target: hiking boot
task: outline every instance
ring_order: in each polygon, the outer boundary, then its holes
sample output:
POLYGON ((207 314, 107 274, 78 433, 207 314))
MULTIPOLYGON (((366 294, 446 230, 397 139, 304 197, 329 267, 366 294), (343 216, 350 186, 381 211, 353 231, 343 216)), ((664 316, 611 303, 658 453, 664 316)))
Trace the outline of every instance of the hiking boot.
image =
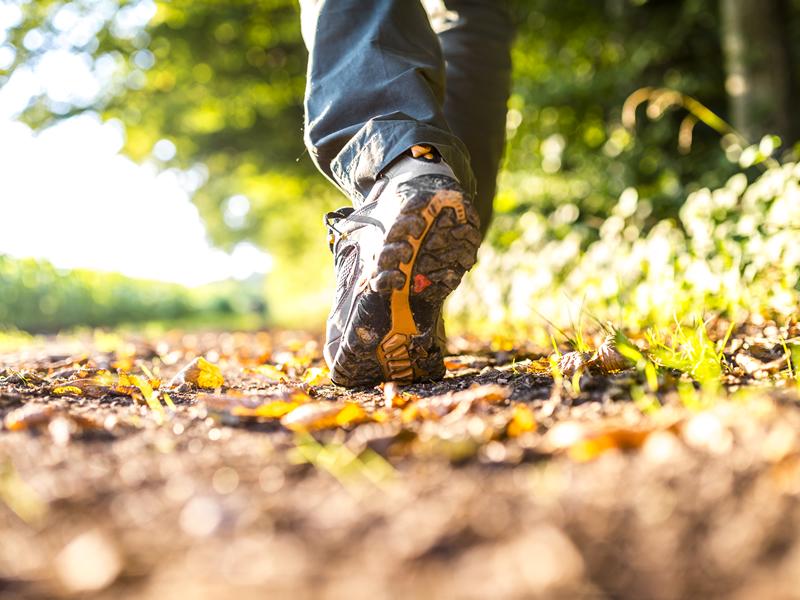
POLYGON ((328 320, 324 353, 334 383, 349 387, 374 385, 382 381, 410 382, 440 379, 445 375, 444 361, 445 341, 441 311, 444 300, 459 284, 465 272, 473 266, 481 239, 478 214, 448 166, 434 148, 415 145, 383 173, 361 206, 344 208, 326 215, 330 244, 334 257, 337 280, 335 301, 328 320))

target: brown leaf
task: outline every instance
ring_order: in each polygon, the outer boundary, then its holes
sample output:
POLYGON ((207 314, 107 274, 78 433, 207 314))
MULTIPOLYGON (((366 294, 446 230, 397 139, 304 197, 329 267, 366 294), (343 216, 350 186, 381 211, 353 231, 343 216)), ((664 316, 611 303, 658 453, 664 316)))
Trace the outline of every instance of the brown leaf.
POLYGON ((567 378, 571 378, 578 372, 588 368, 591 357, 590 353, 576 351, 572 351, 562 355, 558 362, 558 368, 562 375, 567 378))
POLYGON ((4 420, 4 427, 11 431, 40 430, 46 427, 55 440, 61 443, 67 442, 72 435, 88 430, 103 430, 103 423, 87 415, 78 414, 48 406, 35 406, 29 405, 8 413, 4 420))
POLYGON ((552 365, 548 357, 540 357, 539 359, 533 360, 528 364, 526 368, 527 372, 531 373, 544 375, 546 374, 548 375, 552 373, 552 365))
POLYGON ((609 450, 631 450, 640 448, 651 434, 656 431, 675 431, 676 427, 674 423, 666 427, 645 427, 639 428, 624 426, 608 426, 594 427, 586 424, 573 421, 559 423, 550 429, 545 436, 545 448, 551 451, 563 451, 574 460, 582 462, 593 460, 609 450))
POLYGON ((492 404, 504 401, 510 394, 510 388, 492 384, 477 385, 462 391, 452 392, 439 396, 421 398, 407 405, 401 415, 403 422, 409 422, 421 419, 440 419, 458 407, 460 412, 464 413, 468 412, 477 404, 492 404))
POLYGON ((768 374, 778 372, 787 366, 788 360, 786 356, 782 356, 774 360, 768 362, 764 362, 745 352, 738 352, 733 360, 744 370, 746 374, 753 376, 757 378, 767 376, 768 374))
POLYGON ((45 406, 27 405, 7 414, 4 419, 4 424, 5 428, 11 431, 21 431, 45 425, 50 421, 57 412, 55 408, 51 406, 45 406))
POLYGON ((609 336, 599 347, 590 360, 591 366, 595 367, 605 374, 615 373, 630 368, 631 364, 617 349, 615 345, 613 336, 609 336))
POLYGON ((110 393, 110 387, 103 382, 99 382, 93 379, 73 379, 54 386, 51 390, 52 394, 58 396, 84 396, 94 398, 98 398, 106 395, 110 393))
POLYGON ((144 392, 149 389, 148 395, 152 395, 152 390, 160 387, 160 381, 156 379, 148 379, 122 371, 116 376, 104 369, 87 369, 78 371, 70 370, 70 378, 53 386, 50 391, 55 396, 74 396, 94 398, 99 398, 109 395, 123 395, 132 396, 140 391, 144 392))
POLYGON ((617 449, 622 450, 630 450, 640 448, 650 434, 651 430, 643 430, 618 428, 604 431, 578 441, 568 449, 568 456, 574 460, 584 462, 592 460, 609 450, 617 449))

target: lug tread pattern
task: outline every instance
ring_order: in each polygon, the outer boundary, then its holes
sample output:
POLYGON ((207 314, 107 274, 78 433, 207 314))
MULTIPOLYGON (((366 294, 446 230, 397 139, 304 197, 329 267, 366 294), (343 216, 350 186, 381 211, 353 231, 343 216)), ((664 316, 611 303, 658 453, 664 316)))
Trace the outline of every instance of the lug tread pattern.
POLYGON ((436 334, 444 300, 459 284, 464 274, 475 264, 478 247, 481 241, 480 222, 477 212, 453 178, 437 175, 425 175, 413 179, 399 187, 402 205, 399 215, 387 232, 385 244, 378 256, 376 273, 370 278, 368 287, 355 301, 355 305, 332 368, 332 381, 348 387, 372 386, 387 379, 405 383, 440 379, 446 372, 443 359, 445 350, 436 334), (408 286, 408 300, 417 331, 414 335, 392 331, 392 297, 395 291, 404 289, 407 277, 400 266, 407 268, 416 246, 418 250, 411 266, 411 281, 408 286), (417 292, 411 283, 419 274, 427 284, 417 292))

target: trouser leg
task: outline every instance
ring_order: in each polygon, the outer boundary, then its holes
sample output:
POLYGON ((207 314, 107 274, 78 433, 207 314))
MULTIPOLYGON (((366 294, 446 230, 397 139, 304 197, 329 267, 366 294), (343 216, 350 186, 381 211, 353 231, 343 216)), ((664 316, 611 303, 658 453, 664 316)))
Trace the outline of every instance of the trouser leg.
POLYGON ((305 102, 306 115, 305 140, 316 166, 358 204, 368 194, 378 174, 405 150, 416 144, 430 144, 436 147, 469 193, 474 194, 475 184, 466 147, 451 131, 442 108, 445 101, 445 69, 440 44, 420 3, 414 0, 302 0, 302 30, 309 53, 308 75, 305 102))
POLYGON ((443 0, 447 11, 433 10, 431 16, 433 27, 439 37, 446 64, 446 90, 444 114, 451 131, 465 144, 471 158, 471 167, 477 182, 476 204, 484 231, 488 226, 491 218, 497 175, 505 144, 506 116, 511 78, 511 46, 513 39, 513 26, 506 0, 443 0))

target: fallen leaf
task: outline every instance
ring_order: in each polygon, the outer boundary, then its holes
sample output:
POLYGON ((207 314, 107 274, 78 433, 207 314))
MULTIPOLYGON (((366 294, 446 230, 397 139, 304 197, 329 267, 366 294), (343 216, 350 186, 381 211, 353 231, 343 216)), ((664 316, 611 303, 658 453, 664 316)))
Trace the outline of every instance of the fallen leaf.
POLYGON ((114 382, 114 377, 112 373, 106 369, 98 368, 89 368, 85 367, 64 369, 50 375, 50 379, 56 380, 61 379, 91 379, 97 382, 98 385, 110 385, 114 382))
POLYGON ((61 385, 63 386, 58 386, 52 389, 52 394, 59 396, 62 395, 71 395, 78 396, 82 395, 83 391, 79 387, 72 385, 61 385))
POLYGON ((410 423, 417 420, 424 418, 423 413, 418 403, 411 403, 404 408, 401 414, 401 421, 404 423, 410 423))
POLYGON ((371 419, 377 423, 387 423, 392 420, 392 416, 391 412, 384 408, 379 408, 370 415, 371 419))
POLYGON ((160 380, 152 378, 146 379, 120 371, 117 376, 104 369, 84 369, 63 371, 61 376, 68 376, 68 379, 52 387, 50 393, 57 396, 77 396, 95 398, 101 398, 108 395, 123 395, 132 396, 140 391, 144 392, 143 388, 151 390, 145 394, 152 397, 152 389, 159 388, 160 380))
POLYGON ((567 378, 571 378, 579 371, 588 368, 588 363, 591 357, 590 353, 573 351, 562 355, 558 362, 558 368, 562 375, 567 378))
POLYGON ((459 392, 455 392, 454 396, 464 399, 468 399, 474 402, 477 401, 491 403, 496 403, 505 400, 511 394, 511 389, 507 387, 493 384, 487 384, 485 385, 475 385, 465 390, 459 392))
POLYGON ((15 410, 5 416, 4 423, 5 428, 11 431, 40 430, 46 427, 53 438, 63 444, 69 441, 72 436, 87 430, 100 430, 104 428, 103 423, 87 415, 77 414, 61 409, 57 409, 51 406, 29 406, 15 410))
POLYGON ((331 384, 330 373, 327 368, 313 367, 307 369, 304 374, 302 382, 310 386, 314 386, 327 385, 331 384))
POLYGON ((384 397, 384 404, 385 408, 402 407, 406 405, 411 401, 419 400, 419 396, 406 392, 401 391, 400 385, 395 382, 387 382, 382 385, 384 397))
POLYGON ((526 404, 518 403, 513 406, 511 419, 507 427, 507 434, 511 437, 517 437, 525 433, 536 429, 536 422, 534 414, 530 407, 526 404))
POLYGON ((252 408, 244 406, 236 406, 231 409, 231 414, 236 417, 276 419, 284 416, 299 406, 297 402, 289 402, 277 400, 265 403, 252 408))
POLYGON ((552 451, 565 451, 570 458, 579 462, 585 462, 593 460, 609 450, 630 450, 640 448, 651 434, 655 431, 672 431, 674 425, 658 428, 635 428, 620 426, 610 426, 599 428, 576 422, 562 422, 550 429, 545 436, 545 447, 552 451))
POLYGON ((738 352, 735 357, 735 361, 747 374, 756 378, 761 378, 765 377, 769 374, 778 372, 786 367, 788 363, 788 356, 782 356, 768 362, 764 362, 758 358, 744 352, 738 352))
POLYGON ((563 354, 558 361, 558 369, 564 377, 571 378, 578 373, 589 369, 604 374, 610 374, 617 373, 631 367, 630 361, 617 350, 614 336, 609 335, 593 354, 586 352, 574 351, 563 354))
POLYGON ((299 432, 304 432, 335 427, 343 427, 368 420, 366 413, 359 404, 351 402, 342 403, 314 402, 297 407, 281 419, 281 423, 287 428, 299 432))
POLYGON ((302 390, 291 388, 278 393, 266 394, 253 394, 231 393, 220 395, 200 394, 197 398, 206 408, 209 412, 234 421, 255 421, 279 419, 301 405, 311 402, 311 398, 302 390))
POLYGON ((552 365, 548 357, 542 357, 532 361, 526 366, 526 371, 530 373, 545 375, 552 375, 552 365))
POLYGON ((591 461, 607 451, 616 449, 623 450, 633 450, 641 447, 652 431, 620 428, 602 432, 577 442, 568 449, 567 453, 570 458, 579 462, 591 461))
POLYGON ((7 414, 4 419, 4 424, 5 428, 11 431, 22 431, 28 429, 35 428, 47 424, 57 412, 52 406, 38 406, 28 405, 7 414))
POLYGON ((94 398, 99 398, 112 393, 112 387, 108 385, 105 378, 98 379, 92 378, 78 378, 66 381, 55 386, 51 390, 52 394, 58 396, 68 395, 77 396, 84 396, 94 398))
POLYGON ((134 366, 134 356, 124 356, 126 357, 121 357, 113 361, 111 361, 110 366, 116 369, 123 370, 131 370, 134 366))
POLYGON ((140 376, 131 374, 127 374, 127 380, 131 382, 139 391, 150 409, 159 412, 163 412, 163 407, 159 399, 159 393, 153 389, 153 387, 148 380, 140 376))
POLYGON ((608 336, 600 346, 590 360, 590 364, 606 374, 615 373, 630 368, 631 364, 616 348, 614 340, 614 336, 608 336))
POLYGON ((264 364, 248 369, 248 371, 264 377, 276 383, 288 380, 288 376, 286 373, 274 366, 269 364, 264 364))
POLYGON ((402 421, 406 423, 421 419, 440 419, 458 407, 461 413, 469 412, 476 404, 492 404, 504 401, 510 394, 510 388, 493 384, 477 385, 470 388, 456 392, 451 392, 443 395, 420 398, 408 404, 403 410, 401 417, 402 421))
POLYGON ((466 364, 458 358, 448 357, 444 359, 444 364, 447 370, 454 371, 469 368, 469 364, 466 364))
POLYGON ((172 380, 169 387, 175 387, 185 383, 190 383, 200 388, 213 389, 220 387, 224 384, 224 378, 219 367, 202 357, 197 357, 180 371, 172 380))

